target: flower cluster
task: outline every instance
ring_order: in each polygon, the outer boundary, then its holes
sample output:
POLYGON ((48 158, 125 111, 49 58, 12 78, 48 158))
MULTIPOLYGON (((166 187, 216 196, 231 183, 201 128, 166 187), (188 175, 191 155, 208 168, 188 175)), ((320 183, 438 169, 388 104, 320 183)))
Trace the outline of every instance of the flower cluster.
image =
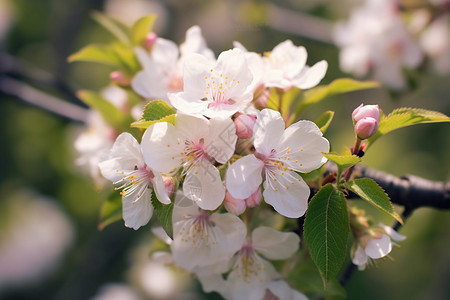
MULTIPOLYGON (((283 42, 264 56, 248 51, 237 42, 235 48, 222 52, 216 59, 203 38, 199 27, 195 26, 186 31, 186 40, 179 48, 172 42, 149 34, 141 47, 134 50, 143 69, 128 81, 135 92, 145 98, 165 100, 175 112, 171 122, 153 122, 143 133, 142 137, 125 132, 119 134, 110 149, 97 158, 101 174, 113 183, 122 196, 123 218, 127 227, 137 229, 149 222, 155 209, 154 196, 162 204, 173 204, 172 222, 173 226, 173 239, 167 238, 175 265, 197 275, 205 291, 216 291, 229 299, 261 299, 265 297, 277 297, 281 299, 304 299, 304 295, 290 287, 269 260, 286 260, 299 249, 299 237, 293 233, 281 232, 265 225, 261 220, 247 227, 239 215, 266 202, 278 213, 289 218, 299 218, 307 209, 310 189, 300 175, 318 169, 327 161, 322 154, 329 151, 329 143, 314 122, 302 120, 287 127, 281 113, 266 107, 271 87, 283 92, 292 88, 303 89, 315 87, 325 75, 327 64, 324 60, 311 67, 306 66, 307 54, 305 48, 296 46, 290 41, 283 42)), ((110 78, 119 85, 127 84, 119 74, 113 73, 110 78)), ((252 212, 248 211, 245 217, 249 219, 252 212)))
POLYGON ((365 0, 362 6, 352 11, 348 20, 339 22, 336 26, 334 32, 334 41, 340 48, 340 66, 342 70, 356 76, 361 77, 371 73, 374 78, 389 87, 395 89, 401 89, 405 87, 407 82, 403 73, 404 68, 411 70, 418 67, 421 63, 428 62, 423 59, 426 54, 435 70, 442 75, 450 72, 450 46, 448 2, 439 0, 431 2, 437 7, 429 7, 429 10, 423 9, 410 9, 398 0, 365 0), (405 10, 408 14, 404 15, 405 10))

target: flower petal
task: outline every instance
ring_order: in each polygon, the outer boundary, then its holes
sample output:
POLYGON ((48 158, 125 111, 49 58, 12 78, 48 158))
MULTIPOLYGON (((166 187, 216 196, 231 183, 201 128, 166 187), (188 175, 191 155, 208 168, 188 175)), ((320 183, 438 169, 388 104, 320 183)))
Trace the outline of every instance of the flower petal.
POLYGON ((205 77, 209 75, 210 70, 213 65, 209 59, 199 54, 195 53, 191 53, 185 57, 183 68, 183 74, 184 90, 183 95, 184 99, 197 101, 205 97, 206 87, 207 85, 205 77))
POLYGON ((165 122, 161 122, 152 125, 146 130, 142 138, 141 145, 144 158, 147 165, 151 168, 162 173, 168 173, 180 166, 183 156, 179 153, 183 151, 182 145, 178 145, 178 133, 173 125, 165 122))
POLYGON ((125 132, 119 135, 116 140, 109 154, 107 159, 99 163, 99 167, 101 172, 103 176, 109 180, 114 182, 121 179, 124 176, 118 171, 134 170, 135 166, 142 167, 144 163, 143 157, 140 148, 140 146, 136 139, 130 134, 125 132))
POLYGON ((326 162, 326 158, 322 154, 322 152, 329 152, 329 141, 323 137, 321 132, 317 125, 310 121, 303 120, 293 124, 286 129, 277 148, 277 153, 280 153, 279 159, 283 161, 284 164, 297 171, 305 173, 309 172, 318 168, 326 162), (289 148, 289 151, 285 150, 289 148))
POLYGON ((229 192, 233 197, 240 199, 246 199, 255 192, 260 185, 262 181, 262 174, 264 163, 252 154, 239 159, 230 166, 227 171, 226 176, 226 185, 229 192))
POLYGON ((256 121, 253 129, 254 143, 255 149, 259 152, 265 155, 269 155, 272 149, 275 149, 275 146, 278 145, 280 139, 283 134, 285 127, 285 123, 279 112, 269 109, 263 109, 258 117, 256 121))
POLYGON ((177 110, 186 114, 202 114, 207 108, 207 102, 201 101, 200 99, 196 99, 188 97, 184 92, 180 92, 178 93, 168 93, 167 95, 171 105, 177 109, 177 110))
POLYGON ((146 189, 143 194, 139 200, 134 202, 136 198, 136 192, 122 198, 123 218, 125 222, 125 226, 136 230, 142 226, 146 225, 150 220, 154 210, 150 200, 151 194, 151 189, 146 189))
POLYGON ((307 202, 310 192, 308 185, 303 181, 299 175, 292 171, 278 172, 276 177, 272 178, 266 175, 266 180, 264 183, 264 190, 263 194, 265 202, 271 205, 279 213, 290 218, 298 218, 303 216, 308 206, 308 202, 307 202))
POLYGON ((154 190, 157 198, 161 203, 165 204, 169 204, 172 202, 171 201, 165 187, 164 180, 162 176, 159 172, 153 171, 154 176, 153 181, 152 180, 154 190))
POLYGON ((383 224, 380 224, 384 229, 386 233, 386 234, 390 236, 392 240, 397 241, 402 241, 406 239, 406 236, 400 234, 396 231, 390 227, 383 224))
POLYGON ((187 138, 188 140, 198 142, 199 139, 204 138, 208 136, 210 131, 210 125, 209 121, 205 118, 201 116, 196 116, 178 113, 176 116, 175 125, 177 131, 179 136, 185 139, 187 138))
POLYGON ((269 289, 271 293, 280 299, 285 300, 308 300, 308 299, 305 295, 298 291, 292 288, 283 280, 275 280, 277 281, 272 281, 268 283, 267 284, 267 289, 269 289))
POLYGON ((214 118, 209 121, 210 125, 209 135, 205 139, 205 145, 207 153, 211 156, 218 162, 224 165, 231 157, 234 154, 236 141, 237 141, 236 128, 233 122, 230 118, 223 119, 219 118, 214 118))
POLYGON ((386 235, 382 234, 380 239, 371 239, 368 241, 364 250, 367 255, 368 256, 374 259, 380 258, 386 256, 392 249, 392 245, 390 237, 386 235))
POLYGON ((353 264, 360 266, 364 266, 366 265, 368 261, 368 257, 363 248, 359 245, 358 245, 355 252, 354 253, 352 259, 353 264))
POLYGON ((293 255, 297 251, 299 247, 300 240, 297 234, 289 232, 281 232, 274 229, 270 227, 261 226, 252 231, 252 243, 256 251, 257 251, 265 257, 272 260, 277 260, 286 259, 293 255))
POLYGON ((214 210, 222 204, 225 196, 225 188, 221 180, 219 170, 209 162, 205 161, 198 166, 193 166, 186 176, 183 185, 183 193, 190 199, 196 202, 199 207, 205 210, 214 210))
POLYGON ((309 68, 305 67, 301 74, 298 78, 293 81, 293 85, 301 89, 308 89, 313 87, 317 85, 322 80, 326 73, 328 66, 328 64, 324 59, 313 66, 309 68))

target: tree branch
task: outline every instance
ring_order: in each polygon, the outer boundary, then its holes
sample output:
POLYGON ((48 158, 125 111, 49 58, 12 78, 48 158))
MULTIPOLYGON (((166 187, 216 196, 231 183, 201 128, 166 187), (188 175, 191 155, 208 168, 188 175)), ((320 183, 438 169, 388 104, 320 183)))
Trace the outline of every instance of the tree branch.
POLYGON ((68 119, 80 122, 86 122, 88 114, 87 115, 88 110, 77 105, 75 105, 45 93, 29 85, 14 79, 3 77, 0 80, 0 91, 16 97, 21 100, 68 119))

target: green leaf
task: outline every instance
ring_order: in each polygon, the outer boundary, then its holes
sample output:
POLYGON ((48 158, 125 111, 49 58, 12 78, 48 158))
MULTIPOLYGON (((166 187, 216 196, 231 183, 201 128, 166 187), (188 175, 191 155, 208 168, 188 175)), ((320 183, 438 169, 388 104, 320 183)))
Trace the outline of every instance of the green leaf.
POLYGON ((441 122, 450 122, 450 117, 446 116, 446 115, 439 112, 422 109, 412 108, 398 108, 393 111, 387 116, 381 119, 379 125, 377 133, 368 140, 370 146, 373 142, 383 135, 394 130, 404 127, 409 126, 416 124, 432 123, 441 122))
POLYGON ((130 124, 131 127, 145 129, 152 125, 153 124, 160 122, 166 122, 170 123, 174 125, 175 123, 175 114, 173 114, 162 118, 158 120, 152 121, 147 121, 139 120, 130 124))
POLYGON ((146 128, 155 123, 160 122, 168 122, 174 125, 175 119, 175 115, 176 111, 168 104, 162 100, 155 100, 148 103, 144 109, 142 117, 137 121, 131 124, 132 127, 142 128, 146 128))
POLYGON ((326 299, 331 299, 335 300, 340 299, 346 299, 346 290, 339 284, 338 280, 334 279, 330 280, 327 285, 327 287, 325 290, 323 283, 320 273, 314 263, 310 258, 305 259, 299 259, 294 266, 288 276, 288 281, 290 286, 307 294, 317 294, 324 295, 326 299))
POLYGON ((267 102, 267 108, 279 111, 282 115, 284 119, 287 119, 291 111, 291 107, 300 94, 301 90, 297 88, 293 87, 287 91, 285 91, 279 88, 270 88, 270 96, 267 102))
POLYGON ((68 59, 69 62, 80 61, 96 62, 117 67, 121 67, 122 63, 111 46, 105 45, 88 45, 77 52, 69 56, 68 59))
POLYGON ((102 118, 110 125, 116 129, 120 129, 123 130, 125 123, 126 117, 124 113, 117 107, 107 100, 102 97, 98 94, 94 92, 85 90, 81 90, 77 92, 77 96, 90 107, 94 109, 101 114, 102 118))
POLYGON ((349 233, 349 221, 346 201, 342 192, 333 187, 330 183, 321 188, 311 200, 306 215, 304 226, 304 236, 313 260, 321 273, 325 285, 331 280, 337 276, 345 260, 347 253, 347 241, 349 233))
POLYGON ((122 68, 123 68, 132 72, 133 74, 141 70, 141 67, 132 48, 128 47, 122 43, 115 43, 111 45, 112 50, 113 50, 121 64, 122 68))
POLYGON ((98 226, 98 230, 103 230, 107 226, 113 223, 122 219, 122 196, 118 193, 113 193, 103 204, 100 211, 100 220, 98 226))
POLYGON ((333 152, 329 152, 331 153, 323 153, 324 156, 329 160, 333 162, 337 165, 339 170, 343 170, 355 165, 361 161, 361 158, 350 153, 342 154, 343 155, 333 152))
POLYGON ((323 134, 326 131, 330 124, 334 116, 334 111, 325 111, 315 122, 315 123, 320 129, 323 134))
POLYGON ((345 183, 345 187, 347 188, 383 212, 387 214, 403 224, 403 221, 399 215, 395 212, 392 204, 389 197, 381 187, 373 180, 369 178, 359 178, 345 183))
POLYGON ((154 210, 156 216, 160 222, 163 228, 170 238, 173 239, 173 234, 172 215, 174 204, 174 202, 171 203, 166 205, 161 203, 157 198, 155 193, 156 192, 152 191, 151 200, 154 210))
POLYGON ((95 10, 92 14, 93 19, 94 19, 103 27, 116 37, 118 40, 127 45, 132 45, 131 40, 130 28, 121 22, 102 13, 95 10))
POLYGON ((139 19, 133 26, 131 30, 132 37, 134 45, 141 46, 145 40, 147 35, 152 29, 154 23, 156 19, 156 14, 151 14, 153 15, 146 16, 139 19))
POLYGON ((159 120, 165 117, 176 113, 175 109, 174 109, 166 102, 162 100, 153 100, 155 101, 151 101, 145 106, 143 114, 141 119, 145 120, 146 121, 154 121, 159 120))
POLYGON ((303 99, 297 106, 295 110, 295 117, 299 115, 308 107, 313 104, 317 103, 330 96, 343 93, 359 90, 379 87, 379 83, 374 81, 365 81, 365 82, 353 80, 354 79, 341 78, 343 79, 337 79, 325 86, 319 86, 309 90, 305 91, 303 99))

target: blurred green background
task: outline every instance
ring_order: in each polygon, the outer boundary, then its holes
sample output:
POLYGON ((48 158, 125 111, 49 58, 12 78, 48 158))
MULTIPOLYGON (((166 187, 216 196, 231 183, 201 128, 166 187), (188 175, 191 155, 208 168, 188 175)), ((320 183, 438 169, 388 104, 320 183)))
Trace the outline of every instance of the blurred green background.
MULTIPOLYGON (((150 225, 136 231, 124 227, 120 221, 101 231, 97 230, 99 210, 109 191, 98 190, 88 175, 75 165, 76 154, 73 145, 74 138, 83 125, 22 102, 13 95, 0 91, 0 295, 0 299, 93 299, 107 283, 125 283, 144 298, 155 299, 166 297, 150 294, 142 277, 146 273, 138 268, 149 261, 150 225), (55 241, 46 241, 64 249, 46 270, 33 275, 40 265, 30 263, 13 281, 1 269, 8 261, 1 257, 11 240, 11 227, 20 233, 21 224, 27 223, 31 215, 42 217, 42 222, 53 220, 37 209, 27 210, 35 201, 51 203, 52 210, 65 217, 63 224, 54 234, 55 241)), ((328 60, 329 68, 323 83, 328 83, 337 78, 350 76, 339 71, 338 48, 329 42, 330 31, 323 30, 333 22, 347 16, 357 1, 310 0, 306 1, 208 1, 194 0, 182 1, 108 0, 42 0, 38 1, 16 0, 0 0, 0 81, 13 78, 79 106, 84 105, 72 95, 79 88, 98 90, 108 85, 110 68, 92 63, 66 63, 67 56, 88 44, 111 41, 112 37, 89 16, 93 10, 104 11, 128 23, 143 15, 158 13, 155 31, 159 36, 182 43, 187 28, 196 24, 200 25, 209 47, 217 54, 231 47, 235 39, 252 51, 261 52, 268 51, 287 38, 307 49, 309 66, 322 59, 328 60), (309 28, 304 16, 314 16, 324 21, 325 27, 309 28)), ((450 299, 450 255, 450 212, 421 208, 410 217, 400 232, 409 238, 390 254, 395 261, 382 262, 378 268, 355 273, 347 285, 348 299, 450 299)), ((351 111, 361 103, 378 104, 386 112, 401 106, 419 107, 450 114, 450 76, 437 76, 429 72, 414 74, 415 86, 402 93, 393 93, 384 88, 347 94, 330 98, 305 112, 303 118, 314 120, 326 109, 337 112, 326 136, 336 152, 353 143, 351 111)), ((448 181, 450 172, 450 132, 448 124, 429 124, 402 129, 382 138, 364 158, 364 164, 397 175, 412 174, 436 181, 448 181)), ((199 285, 181 274, 172 288, 176 293, 167 297, 171 299, 215 299, 216 295, 198 295, 199 285)), ((30 238, 29 251, 16 251, 18 261, 49 250, 30 238)), ((49 223, 52 230, 61 223, 49 223)))

